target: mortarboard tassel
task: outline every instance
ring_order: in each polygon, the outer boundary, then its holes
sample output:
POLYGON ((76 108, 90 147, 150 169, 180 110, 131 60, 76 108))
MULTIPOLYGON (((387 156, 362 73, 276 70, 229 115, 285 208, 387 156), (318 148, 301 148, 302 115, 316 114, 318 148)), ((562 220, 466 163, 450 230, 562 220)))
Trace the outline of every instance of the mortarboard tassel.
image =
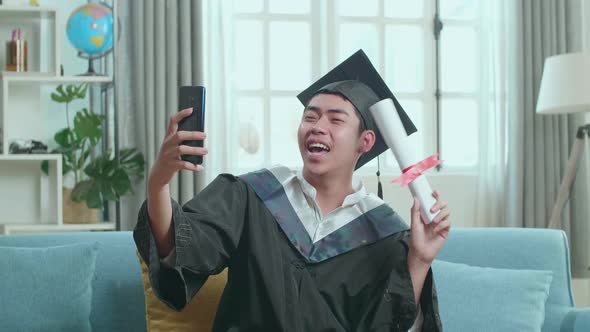
POLYGON ((380 165, 379 156, 377 157, 378 165, 378 170, 376 174, 377 175, 378 183, 378 191, 377 193, 379 198, 383 200, 383 194, 382 185, 380 179, 380 165))

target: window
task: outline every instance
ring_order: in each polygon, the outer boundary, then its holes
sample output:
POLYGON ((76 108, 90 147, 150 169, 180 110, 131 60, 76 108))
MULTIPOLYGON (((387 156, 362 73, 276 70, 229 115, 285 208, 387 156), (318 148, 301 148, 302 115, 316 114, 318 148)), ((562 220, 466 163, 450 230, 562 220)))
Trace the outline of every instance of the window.
POLYGON ((320 60, 320 53, 317 47, 318 19, 316 14, 319 4, 315 1, 305 0, 291 1, 269 0, 235 0, 234 5, 234 47, 233 51, 235 82, 235 102, 234 109, 239 120, 239 127, 231 146, 237 153, 229 153, 235 158, 229 162, 237 171, 246 171, 278 163, 293 167, 301 167, 302 163, 299 155, 296 135, 303 108, 296 97, 300 90, 310 84, 321 70, 311 67, 320 60))
MULTIPOLYGON (((322 1, 300 0, 234 0, 233 17, 234 36, 233 55, 235 99, 233 108, 239 121, 231 146, 233 159, 229 162, 238 173, 278 163, 293 167, 302 167, 302 162, 298 151, 296 134, 303 108, 295 96, 315 80, 360 48, 364 50, 421 132, 419 141, 421 152, 426 157, 440 149, 448 170, 474 170, 477 165, 477 123, 480 102, 480 74, 478 30, 479 9, 477 2, 468 0, 440 0, 440 15, 444 24, 440 44, 440 113, 437 117, 436 104, 437 55, 433 27, 436 5, 434 0, 409 1, 395 0, 328 0, 322 1)), ((392 153, 387 152, 381 160, 383 173, 400 173, 392 153)), ((361 172, 374 172, 378 162, 374 161, 364 166, 361 172)))
POLYGON ((452 170, 474 171, 477 167, 479 142, 478 134, 479 114, 484 108, 484 99, 482 94, 484 66, 485 65, 483 48, 484 42, 481 31, 480 22, 481 2, 470 0, 440 0, 440 16, 444 26, 441 34, 440 49, 440 84, 441 92, 440 115, 440 147, 446 167, 452 170))
MULTIPOLYGON (((428 86, 432 80, 433 58, 427 56, 433 53, 432 32, 430 28, 432 16, 424 6, 424 1, 394 1, 376 0, 364 2, 339 0, 335 2, 336 10, 332 11, 335 31, 338 31, 337 59, 331 65, 337 64, 359 48, 363 48, 394 94, 421 132, 433 124, 433 120, 426 117, 423 110, 429 105, 433 105, 432 87, 428 86)), ((390 152, 386 152, 382 157, 383 172, 399 172, 397 163, 390 152)), ((421 135, 419 145, 424 156, 426 149, 425 135, 421 135)), ((378 161, 374 160, 362 167, 371 170, 376 169, 378 161)))

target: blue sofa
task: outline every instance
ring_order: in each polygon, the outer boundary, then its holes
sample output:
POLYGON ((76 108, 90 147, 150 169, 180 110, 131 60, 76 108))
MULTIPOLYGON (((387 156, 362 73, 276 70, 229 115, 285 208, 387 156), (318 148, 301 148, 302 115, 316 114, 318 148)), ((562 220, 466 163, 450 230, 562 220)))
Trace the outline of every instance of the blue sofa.
MULTIPOLYGON (((472 265, 498 268, 552 270, 554 274, 546 307, 546 313, 543 331, 590 331, 590 308, 575 308, 572 293, 568 246, 565 235, 562 231, 538 229, 494 228, 454 228, 438 258, 447 261, 472 265)), ((40 247, 60 245, 72 243, 97 241, 102 243, 96 264, 96 277, 94 281, 91 320, 93 331, 146 331, 145 307, 140 266, 136 254, 131 232, 94 232, 92 233, 62 233, 31 235, 18 235, 0 236, 0 246, 40 247)), ((473 331, 479 330, 474 326, 473 331)))
MULTIPOLYGON (((477 266, 508 269, 553 270, 553 278, 545 308, 545 319, 542 331, 590 331, 590 308, 575 308, 572 290, 568 242, 564 231, 558 230, 519 228, 456 228, 451 230, 449 238, 437 258, 441 260, 477 266)), ((478 331, 474 326, 473 331, 478 331)))

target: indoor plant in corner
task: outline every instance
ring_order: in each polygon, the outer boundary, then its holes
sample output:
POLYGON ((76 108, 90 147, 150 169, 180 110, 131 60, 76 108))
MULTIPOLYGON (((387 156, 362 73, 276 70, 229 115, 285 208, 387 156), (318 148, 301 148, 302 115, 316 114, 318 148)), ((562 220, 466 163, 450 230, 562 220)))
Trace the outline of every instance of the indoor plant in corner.
MULTIPOLYGON (((54 137, 58 147, 50 153, 62 153, 63 175, 72 174, 74 179, 74 188, 63 188, 63 223, 98 223, 98 213, 104 201, 118 201, 121 196, 132 192, 132 180, 143 177, 144 169, 144 159, 142 153, 133 148, 125 148, 120 150, 118 159, 111 150, 101 154, 97 146, 100 142, 102 137, 104 116, 92 112, 84 108, 75 114, 72 127, 70 119, 69 105, 73 100, 85 98, 88 84, 60 86, 51 95, 52 101, 65 104, 67 127, 58 131, 54 137)), ((43 172, 47 174, 48 164, 45 160, 42 165, 43 172)))

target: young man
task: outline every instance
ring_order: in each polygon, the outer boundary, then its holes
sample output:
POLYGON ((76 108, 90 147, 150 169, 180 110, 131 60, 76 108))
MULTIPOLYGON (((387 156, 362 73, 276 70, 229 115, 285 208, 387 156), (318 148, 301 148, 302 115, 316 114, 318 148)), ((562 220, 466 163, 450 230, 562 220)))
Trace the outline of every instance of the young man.
MULTIPOLYGON (((192 110, 183 110, 171 119, 166 138, 148 179, 148 199, 141 209, 134 235, 139 252, 149 268, 152 287, 161 300, 179 311, 188 303, 209 277, 228 267, 228 281, 216 315, 213 331, 408 331, 441 331, 436 292, 430 265, 444 243, 450 228, 449 210, 434 192, 437 203, 431 208, 438 213, 435 221, 427 226, 421 219, 417 199, 412 208, 412 231, 391 208, 376 196, 368 193, 358 179, 353 178, 353 171, 385 150, 383 141, 367 108, 383 98, 394 98, 363 53, 359 51, 298 96, 305 106, 298 132, 299 147, 304 166, 300 173, 279 166, 238 176, 221 174, 193 199, 181 207, 170 198, 168 183, 179 169, 198 171, 203 168, 178 160, 181 154, 206 155, 208 150, 178 145, 186 139, 205 139, 204 133, 177 132, 177 123, 192 110)), ((411 132, 413 126, 401 107, 397 110, 411 132)))

